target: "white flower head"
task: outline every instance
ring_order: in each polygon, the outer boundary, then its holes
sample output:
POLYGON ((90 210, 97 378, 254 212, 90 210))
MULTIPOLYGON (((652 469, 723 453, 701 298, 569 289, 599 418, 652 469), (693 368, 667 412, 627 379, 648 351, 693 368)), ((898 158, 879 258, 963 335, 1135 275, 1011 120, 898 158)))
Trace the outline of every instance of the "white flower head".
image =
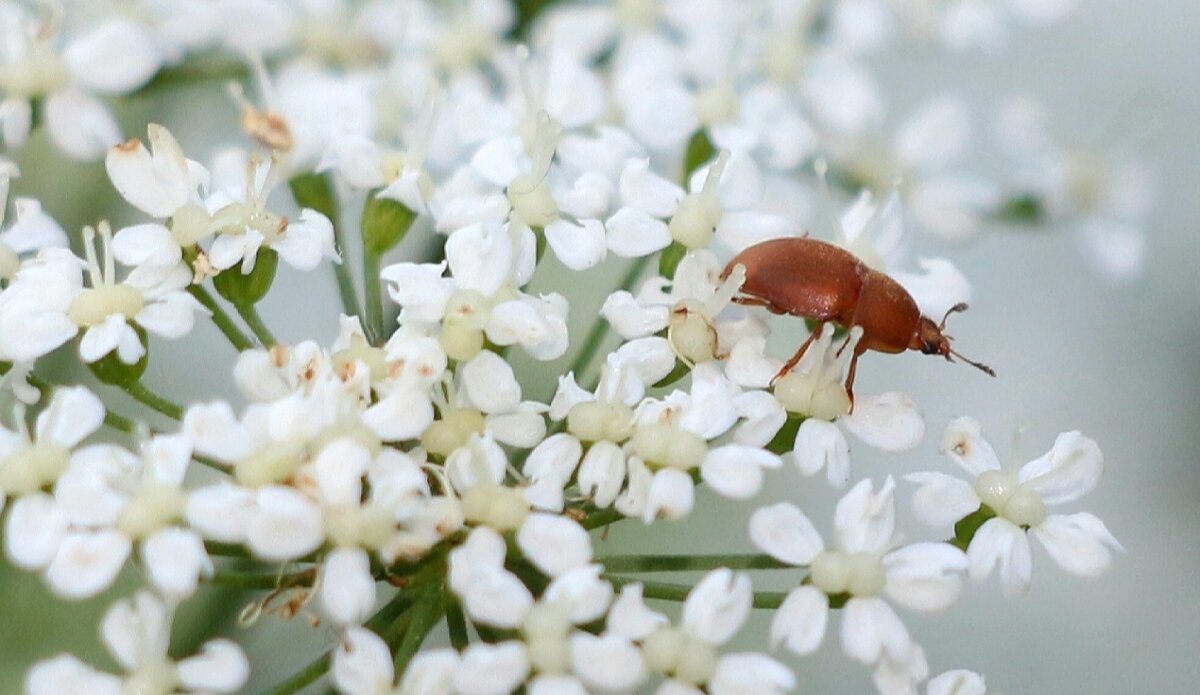
POLYGON ((936 472, 911 473, 904 478, 921 486, 914 494, 914 509, 919 519, 931 525, 951 524, 972 516, 983 522, 975 529, 967 549, 972 579, 982 580, 998 569, 1004 595, 1014 598, 1028 592, 1032 573, 1032 558, 1028 535, 1035 537, 1062 569, 1076 576, 1091 578, 1100 576, 1111 563, 1111 550, 1124 550, 1100 520, 1088 512, 1066 515, 1049 513, 1047 508, 1077 500, 1096 487, 1103 471, 1103 458, 1097 443, 1076 431, 1060 434, 1049 452, 1015 470, 1003 468, 988 442, 982 436, 979 422, 965 417, 950 421, 943 439, 943 451, 975 479, 969 482, 936 472))

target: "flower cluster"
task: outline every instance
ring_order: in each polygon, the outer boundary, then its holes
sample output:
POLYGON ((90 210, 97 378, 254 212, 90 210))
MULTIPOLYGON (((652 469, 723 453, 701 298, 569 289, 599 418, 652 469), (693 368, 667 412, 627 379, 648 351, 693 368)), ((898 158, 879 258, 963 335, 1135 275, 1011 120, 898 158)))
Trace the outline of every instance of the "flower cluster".
POLYGON ((0 390, 13 405, 0 424, 0 504, 6 557, 68 601, 100 595, 132 564, 146 586, 108 609, 100 634, 124 675, 106 674, 65 653, 40 662, 26 674, 27 694, 238 692, 253 670, 237 642, 217 638, 178 662, 167 656, 175 610, 207 583, 265 592, 238 600, 244 622, 302 614, 331 630, 330 651, 279 687, 293 693, 325 675, 345 695, 634 692, 652 685, 660 695, 790 692, 796 685, 789 658, 814 654, 834 621, 845 656, 867 667, 883 693, 983 693, 982 676, 953 670, 932 678, 925 651, 896 611, 941 612, 956 603, 965 582, 997 573, 1010 599, 1031 585, 1031 534, 1067 573, 1096 578, 1121 546, 1093 514, 1049 514, 1046 507, 1075 501, 1098 485, 1104 461, 1097 444, 1076 431, 1060 435, 1048 453, 1018 469, 1003 468, 973 418, 950 421, 941 448, 971 479, 935 472, 904 473, 917 519, 942 528, 935 540, 910 542, 896 527, 896 481, 855 478, 851 451, 908 452, 925 442, 926 422, 910 394, 852 392, 860 355, 911 348, 952 358, 943 317, 964 307, 972 287, 950 259, 912 256, 917 232, 957 241, 1012 222, 1075 224, 1103 270, 1123 278, 1136 271, 1150 188, 1141 168, 1068 153, 1031 126, 1036 109, 1019 101, 1001 115, 1000 144, 1022 155, 1007 184, 970 172, 971 112, 959 96, 934 95, 888 133, 882 92, 867 70, 866 56, 909 38, 997 49, 1007 22, 1049 23, 1067 12, 1070 2, 683 2, 549 3, 537 17, 505 2, 147 2, 101 18, 0 2, 0 134, 12 155, 36 126, 68 157, 100 161, 134 223, 117 229, 103 218, 69 235, 33 198, 15 197, 11 223, 2 218, 20 160, 0 159, 0 390), (193 160, 169 127, 153 123, 127 141, 101 99, 162 89, 213 66, 227 77, 245 139, 193 160), (697 487, 750 506, 749 554, 627 556, 599 551, 591 532, 619 523, 686 522, 703 502, 697 487), (238 353, 228 372, 241 401, 180 402, 145 383, 160 340, 187 340, 198 323, 211 322, 238 353), (343 309, 338 334, 280 343, 257 307, 273 286, 280 260, 297 273, 332 273, 343 309), (783 306, 764 296, 747 249, 808 235, 825 259, 853 259, 852 272, 783 306), (827 535, 793 502, 766 499, 788 468, 843 492, 827 535), (819 320, 795 357, 775 352, 767 310, 819 320), (767 650, 737 652, 734 640, 753 608, 773 610, 767 650), (44 358, 58 350, 75 353, 95 382, 56 386, 44 358), (789 592, 754 592, 751 571, 794 578, 789 592), (96 394, 123 392, 151 412, 131 417, 96 394), (888 282, 885 310, 858 292, 866 277, 888 282), (625 269, 618 286, 594 292, 600 266, 625 269), (694 585, 655 581, 660 571, 698 572, 694 585), (424 646, 444 621, 451 646, 424 646), (674 618, 647 600, 683 602, 674 618), (589 289, 598 317, 575 301, 589 289))

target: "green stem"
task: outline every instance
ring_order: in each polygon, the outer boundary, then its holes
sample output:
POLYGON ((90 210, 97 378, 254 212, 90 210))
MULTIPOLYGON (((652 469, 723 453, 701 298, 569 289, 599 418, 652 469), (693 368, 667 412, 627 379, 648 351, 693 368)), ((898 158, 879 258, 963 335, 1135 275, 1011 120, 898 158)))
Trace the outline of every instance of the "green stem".
POLYGON ((412 617, 394 654, 395 671, 398 678, 403 675, 408 665, 426 639, 428 635, 441 620, 446 608, 446 602, 429 591, 416 605, 412 617))
POLYGON ((183 415, 183 407, 152 391, 139 381, 135 381, 123 387, 125 391, 135 399, 152 409, 174 420, 180 420, 183 415))
POLYGON ((269 348, 276 344, 276 341, 272 334, 263 321, 254 304, 246 303, 240 303, 235 305, 236 310, 246 323, 259 341, 264 347, 269 348))
POLYGON ((448 631, 451 643, 454 648, 461 652, 468 646, 470 640, 465 618, 461 605, 457 601, 447 600, 446 616, 448 631))
MULTIPOLYGON (((649 599, 655 599, 681 602, 685 600, 693 587, 688 585, 662 582, 649 582, 636 579, 605 574, 602 576, 618 590, 629 584, 641 584, 643 588, 643 597, 649 599)), ((752 602, 752 607, 762 609, 774 609, 779 607, 787 596, 787 592, 754 592, 752 602)))
POLYGON ((216 570, 208 580, 210 584, 227 587, 255 590, 273 590, 283 585, 292 586, 299 585, 293 582, 300 575, 281 575, 276 572, 242 572, 226 570, 216 570))
POLYGON ((384 333, 382 295, 382 283, 380 278, 381 266, 381 254, 372 251, 364 246, 363 258, 365 314, 366 322, 364 329, 372 345, 381 345, 385 338, 384 333))
POLYGON ((190 285, 187 290, 194 297, 210 312, 212 321, 238 351, 243 351, 253 347, 253 343, 235 324, 230 316, 211 294, 201 285, 190 285))
POLYGON ((792 569, 796 566, 785 564, 765 554, 711 554, 709 555, 617 555, 601 558, 597 561, 602 564, 606 571, 619 573, 640 572, 691 571, 709 570, 723 567, 738 570, 777 569, 792 569))
MULTIPOLYGON (((582 383, 581 374, 588 367, 600 348, 607 333, 609 325, 606 319, 600 317, 595 322, 584 339, 581 349, 572 363, 569 371, 574 372, 577 383, 582 383)), ((616 290, 630 290, 640 277, 650 260, 651 256, 644 256, 639 258, 631 264, 616 290)))
POLYGON ((361 312, 350 265, 345 252, 345 239, 341 225, 338 199, 328 174, 313 172, 296 176, 289 181, 289 185, 298 204, 302 207, 310 208, 319 212, 326 216, 332 223, 334 247, 342 262, 332 264, 344 310, 348 316, 360 316, 361 312))
MULTIPOLYGON (((278 686, 265 691, 263 695, 292 695, 302 690, 319 679, 331 668, 333 653, 338 647, 335 645, 278 686)), ((389 629, 406 624, 405 616, 411 616, 410 608, 414 605, 412 592, 402 591, 398 593, 366 622, 364 626, 378 634, 384 626, 391 625, 389 629)))

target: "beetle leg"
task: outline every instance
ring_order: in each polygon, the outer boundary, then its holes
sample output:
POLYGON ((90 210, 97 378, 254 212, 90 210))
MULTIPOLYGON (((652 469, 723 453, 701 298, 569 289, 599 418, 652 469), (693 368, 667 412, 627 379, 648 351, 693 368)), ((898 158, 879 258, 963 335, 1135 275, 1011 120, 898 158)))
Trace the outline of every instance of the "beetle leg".
POLYGON ((803 356, 808 348, 816 337, 821 333, 824 322, 819 323, 793 356, 783 366, 775 376, 771 379, 770 386, 774 386, 777 381, 793 369, 803 356))
MULTIPOLYGON (((866 350, 860 343, 855 349, 852 357, 850 363, 845 384, 845 389, 850 402, 850 410, 847 412, 853 412, 854 405, 853 384, 855 379, 856 373, 857 362, 859 358, 866 350)), ((846 347, 844 343, 843 349, 846 347)))
POLYGON ((750 296, 733 297, 730 302, 743 306, 755 306, 765 308, 773 314, 782 315, 788 313, 769 301, 761 298, 750 296))

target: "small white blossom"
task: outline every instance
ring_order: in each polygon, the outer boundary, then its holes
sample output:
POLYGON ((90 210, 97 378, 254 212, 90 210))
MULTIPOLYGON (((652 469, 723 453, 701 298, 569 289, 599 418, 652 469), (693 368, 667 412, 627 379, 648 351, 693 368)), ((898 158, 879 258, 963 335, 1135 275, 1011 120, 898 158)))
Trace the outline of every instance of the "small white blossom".
POLYGON ((1089 493, 1098 483, 1103 469, 1103 457, 1096 443, 1077 432, 1061 433, 1049 452, 1016 470, 1003 468, 990 445, 982 438, 980 423, 970 418, 959 418, 949 423, 942 442, 943 451, 975 479, 971 482, 934 472, 908 474, 904 478, 921 486, 914 494, 914 508, 920 521, 933 525, 950 524, 977 512, 987 518, 975 531, 967 549, 972 579, 982 580, 998 569, 1004 595, 1012 599, 1029 591, 1032 572, 1032 558, 1028 535, 1035 537, 1064 571, 1089 579, 1100 576, 1111 564, 1111 550, 1124 550, 1100 520, 1086 511, 1070 515, 1048 514, 1047 507, 1074 501, 1089 493))

